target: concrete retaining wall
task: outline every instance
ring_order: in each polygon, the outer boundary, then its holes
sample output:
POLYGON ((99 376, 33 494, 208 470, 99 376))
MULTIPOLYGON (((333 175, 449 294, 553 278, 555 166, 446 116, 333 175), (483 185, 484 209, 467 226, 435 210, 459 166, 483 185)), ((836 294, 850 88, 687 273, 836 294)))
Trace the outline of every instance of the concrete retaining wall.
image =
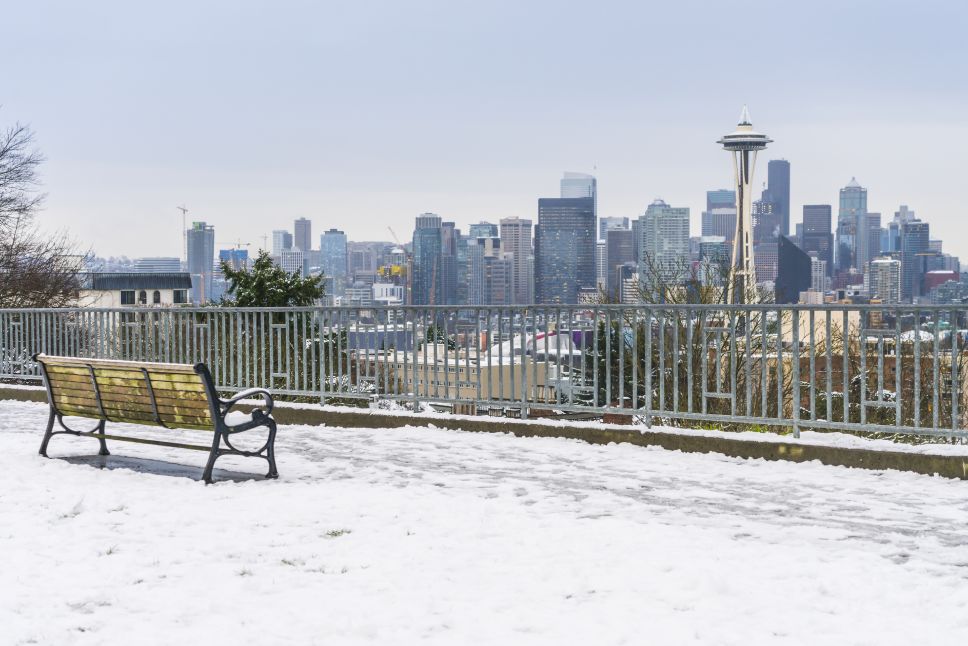
MULTIPOLYGON (((798 462, 815 461, 828 465, 876 470, 889 469, 968 480, 968 456, 953 456, 896 451, 805 444, 796 442, 768 442, 743 439, 727 433, 714 437, 632 429, 615 425, 532 423, 503 419, 497 421, 482 417, 439 416, 432 417, 391 414, 348 408, 343 410, 300 408, 280 406, 272 413, 280 424, 319 425, 338 427, 383 428, 390 429, 408 426, 426 426, 468 432, 505 432, 524 437, 551 437, 576 439, 595 444, 624 443, 697 453, 716 453, 734 457, 798 462)), ((46 392, 41 389, 7 388, 0 386, 0 399, 46 402, 46 392)))

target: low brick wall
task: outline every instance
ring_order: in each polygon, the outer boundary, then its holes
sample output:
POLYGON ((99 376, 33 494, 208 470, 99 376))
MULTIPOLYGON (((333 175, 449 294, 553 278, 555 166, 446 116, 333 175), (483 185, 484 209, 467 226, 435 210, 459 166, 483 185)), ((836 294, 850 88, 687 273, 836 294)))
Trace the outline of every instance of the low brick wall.
MULTIPOLYGON (((280 424, 323 425, 336 427, 392 429, 408 426, 431 426, 456 431, 509 433, 522 437, 552 437, 576 439, 595 444, 624 443, 697 453, 716 453, 733 457, 799 462, 816 461, 828 465, 877 470, 889 469, 968 480, 968 456, 951 456, 846 447, 812 445, 795 442, 765 442, 743 439, 727 432, 715 437, 630 429, 614 425, 529 423, 502 418, 498 421, 483 417, 432 417, 389 414, 348 408, 344 410, 280 407, 272 413, 280 424)), ((5 388, 0 385, 0 399, 46 402, 46 393, 40 389, 5 388)))

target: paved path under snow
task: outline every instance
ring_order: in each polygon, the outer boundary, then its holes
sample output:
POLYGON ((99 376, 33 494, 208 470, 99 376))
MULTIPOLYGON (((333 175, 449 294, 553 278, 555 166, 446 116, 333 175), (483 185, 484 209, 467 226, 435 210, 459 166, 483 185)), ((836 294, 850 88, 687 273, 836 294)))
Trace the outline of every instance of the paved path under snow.
MULTIPOLYGON (((44 405, 4 401, 0 403, 0 638, 2 644, 684 644, 933 644, 968 639, 968 483, 901 473, 735 459, 629 446, 591 446, 576 441, 419 429, 378 430, 282 427, 277 443, 281 481, 241 480, 239 472, 263 469, 262 461, 229 459, 219 463, 226 481, 207 488, 197 481, 204 454, 114 442, 104 470, 93 457, 45 460, 35 455, 47 414, 44 405)), ((61 457, 95 454, 95 440, 55 436, 50 454, 61 457)))

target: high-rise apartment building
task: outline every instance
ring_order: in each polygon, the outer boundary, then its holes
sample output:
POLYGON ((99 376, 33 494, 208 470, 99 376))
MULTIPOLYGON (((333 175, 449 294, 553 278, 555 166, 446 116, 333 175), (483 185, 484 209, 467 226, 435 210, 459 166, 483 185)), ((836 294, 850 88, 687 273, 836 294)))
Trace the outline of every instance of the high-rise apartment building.
MULTIPOLYGON (((538 223, 535 229, 534 269, 535 273, 535 302, 553 304, 576 304, 580 290, 594 290, 596 286, 596 232, 595 197, 540 198, 538 208, 538 223)), ((593 186, 594 178, 590 178, 593 186)))
POLYGON ((218 256, 220 264, 224 262, 231 268, 237 271, 247 269, 249 265, 248 249, 221 249, 218 256))
POLYGON ((532 253, 532 220, 513 217, 501 219, 500 224, 501 247, 503 253, 510 255, 511 269, 511 304, 530 304, 535 300, 531 291, 532 281, 530 271, 532 253))
POLYGON ((279 265, 286 273, 295 274, 301 277, 306 275, 306 270, 307 254, 299 249, 291 248, 282 251, 279 257, 279 265))
POLYGON ((810 289, 815 292, 824 293, 827 291, 827 279, 828 275, 827 262, 816 256, 811 256, 811 285, 810 289))
POLYGON ((660 276, 651 275, 656 272, 661 274, 661 281, 667 283, 678 283, 686 278, 689 258, 689 207, 672 207, 660 199, 655 199, 638 219, 640 236, 639 255, 638 259, 640 275, 643 275, 643 285, 653 285, 660 276))
POLYGON ((292 249, 293 245, 293 237, 291 233, 285 230, 272 230, 272 246, 271 255, 275 257, 280 257, 283 251, 292 249))
POLYGON ((342 231, 332 227, 320 236, 320 268, 326 281, 327 295, 332 296, 340 296, 348 283, 348 242, 346 234, 342 231))
POLYGON ((204 303, 212 298, 213 290, 214 246, 214 227, 203 222, 193 222, 191 227, 187 232, 187 268, 192 280, 192 299, 194 303, 204 303))
POLYGON ((879 257, 870 261, 868 274, 869 294, 872 299, 878 299, 884 303, 899 303, 901 299, 901 262, 895 259, 886 257, 879 257))
POLYGON ((441 217, 431 213, 425 213, 417 216, 413 239, 413 254, 411 288, 411 303, 415 305, 428 305, 441 304, 441 264, 442 244, 441 217))

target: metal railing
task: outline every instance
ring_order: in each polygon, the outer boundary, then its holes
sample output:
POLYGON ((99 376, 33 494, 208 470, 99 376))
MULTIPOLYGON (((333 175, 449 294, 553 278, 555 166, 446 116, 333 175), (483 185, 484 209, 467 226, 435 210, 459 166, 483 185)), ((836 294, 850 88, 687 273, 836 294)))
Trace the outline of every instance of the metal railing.
POLYGON ((72 356, 208 364, 219 388, 228 392, 261 386, 276 394, 310 398, 324 403, 393 401, 417 409, 427 405, 463 413, 520 416, 633 415, 651 423, 722 426, 810 428, 964 437, 964 329, 968 308, 947 306, 765 305, 601 305, 321 308, 101 308, 0 310, 0 379, 41 380, 31 356, 37 352, 72 356))

